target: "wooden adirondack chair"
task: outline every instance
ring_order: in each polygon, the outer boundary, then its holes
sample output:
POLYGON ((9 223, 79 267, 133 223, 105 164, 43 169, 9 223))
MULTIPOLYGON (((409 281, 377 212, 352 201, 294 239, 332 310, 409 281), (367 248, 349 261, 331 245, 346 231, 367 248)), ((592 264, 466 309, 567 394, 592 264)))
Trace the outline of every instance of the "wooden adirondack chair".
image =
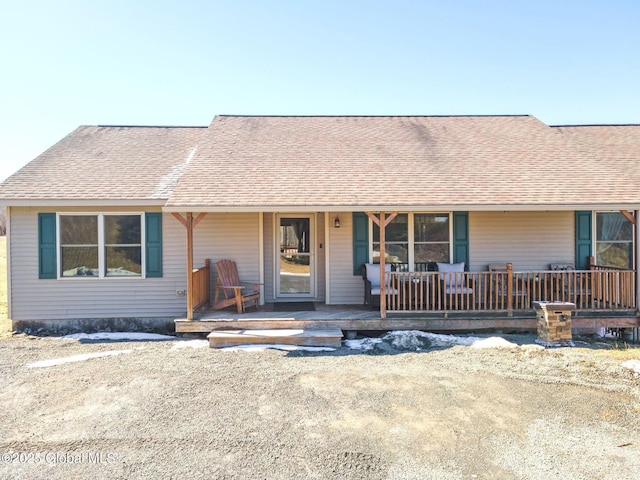
POLYGON ((240 282, 236 263, 231 260, 221 260, 216 263, 217 275, 217 279, 212 309, 216 310, 226 308, 233 305, 236 305, 238 313, 244 313, 247 306, 254 306, 258 310, 260 293, 259 292, 259 284, 255 283, 249 285, 246 283, 240 282))

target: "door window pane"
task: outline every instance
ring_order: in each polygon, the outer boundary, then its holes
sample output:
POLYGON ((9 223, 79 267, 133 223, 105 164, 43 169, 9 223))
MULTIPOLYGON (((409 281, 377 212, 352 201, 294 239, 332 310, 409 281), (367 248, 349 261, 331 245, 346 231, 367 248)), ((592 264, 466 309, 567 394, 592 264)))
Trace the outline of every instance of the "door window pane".
POLYGON ((298 294, 311 293, 311 268, 309 255, 281 255, 280 262, 280 293, 298 294))
POLYGON ((309 241, 310 223, 309 218, 282 218, 280 228, 280 249, 281 253, 310 253, 309 241))
POLYGON ((280 217, 280 232, 279 247, 280 251, 279 262, 279 293, 291 295, 307 295, 312 292, 311 221, 310 217, 280 217))

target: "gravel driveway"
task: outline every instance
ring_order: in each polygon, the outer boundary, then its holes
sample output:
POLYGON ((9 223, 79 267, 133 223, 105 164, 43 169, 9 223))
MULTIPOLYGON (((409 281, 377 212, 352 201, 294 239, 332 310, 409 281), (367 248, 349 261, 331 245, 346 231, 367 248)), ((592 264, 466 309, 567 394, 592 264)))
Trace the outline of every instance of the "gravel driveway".
POLYGON ((423 344, 422 351, 402 353, 392 348, 357 351, 345 347, 334 352, 224 351, 193 347, 203 343, 190 341, 83 342, 76 340, 20 335, 0 340, 0 478, 96 478, 157 478, 480 479, 640 479, 640 380, 637 373, 621 364, 626 360, 640 358, 638 349, 614 352, 578 343, 581 348, 544 349, 527 344, 533 338, 504 336, 522 345, 515 348, 476 348, 462 345, 445 347, 423 344), (61 358, 77 360, 59 364, 37 363, 61 358))

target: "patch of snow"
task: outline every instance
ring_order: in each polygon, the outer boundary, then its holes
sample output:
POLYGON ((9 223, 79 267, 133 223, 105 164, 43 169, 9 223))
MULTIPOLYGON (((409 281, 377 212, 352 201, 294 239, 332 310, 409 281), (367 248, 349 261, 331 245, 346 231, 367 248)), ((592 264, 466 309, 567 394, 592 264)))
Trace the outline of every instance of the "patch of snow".
POLYGON ((356 350, 369 351, 376 348, 384 349, 382 344, 385 344, 397 351, 416 351, 427 350, 431 348, 459 346, 467 346, 475 348, 514 348, 519 346, 500 337, 481 338, 471 336, 467 337, 450 335, 437 334, 413 330, 411 331, 392 331, 379 338, 368 338, 349 340, 344 341, 345 346, 351 349, 356 350))
POLYGON ((239 351, 258 352, 263 351, 266 349, 274 349, 286 351, 309 351, 313 352, 328 351, 335 351, 335 348, 327 347, 321 347, 303 346, 280 344, 250 344, 246 345, 240 345, 238 346, 221 348, 222 351, 239 351))
POLYGON ((209 347, 209 341, 205 339, 195 339, 193 340, 188 340, 176 342, 172 347, 171 350, 177 350, 185 348, 198 348, 209 347))
POLYGON ((477 340, 471 344, 471 348, 477 348, 481 349, 488 348, 517 348, 518 345, 508 341, 501 337, 491 337, 480 340, 477 340))
POLYGON ((175 340, 176 336, 165 335, 152 333, 136 332, 100 332, 96 333, 79 333, 67 335, 61 338, 69 339, 88 340, 112 340, 116 341, 129 340, 139 341, 162 340, 175 340))
POLYGON ((125 350, 119 350, 77 355, 55 359, 45 360, 31 363, 26 365, 27 368, 38 368, 49 367, 69 363, 80 362, 95 358, 125 354, 133 352, 132 348, 125 350))
POLYGON ((153 192, 151 198, 168 198, 177 184, 182 174, 194 156, 199 146, 196 146, 191 148, 183 162, 183 163, 173 166, 168 173, 163 176, 155 187, 153 192))
POLYGON ((640 360, 634 359, 633 360, 629 360, 623 363, 622 366, 631 370, 635 372, 636 373, 640 374, 640 360))
POLYGON ((375 347, 375 345, 382 342, 382 338, 365 338, 361 339, 345 340, 344 343, 348 348, 355 350, 361 350, 366 351, 370 350, 375 347))

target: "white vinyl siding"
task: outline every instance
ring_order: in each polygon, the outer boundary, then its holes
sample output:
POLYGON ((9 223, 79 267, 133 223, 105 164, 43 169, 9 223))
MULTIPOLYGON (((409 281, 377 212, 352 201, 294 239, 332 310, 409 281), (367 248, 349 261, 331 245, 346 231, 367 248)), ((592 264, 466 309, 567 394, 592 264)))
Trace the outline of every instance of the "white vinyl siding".
MULTIPOLYGON (((25 207, 15 207, 10 209, 11 219, 10 258, 12 279, 11 291, 12 319, 19 320, 76 319, 105 318, 166 318, 183 316, 186 310, 186 297, 177 295, 177 291, 186 290, 186 235, 184 227, 170 215, 163 215, 163 278, 124 278, 94 279, 72 278, 42 280, 38 278, 38 212, 55 212, 55 209, 32 209, 25 207)), ((128 211, 122 207, 118 207, 117 212, 128 211)), ((83 210, 74 207, 74 213, 83 210)), ((139 207, 130 211, 140 211, 139 207)))
POLYGON ((238 269, 239 279, 244 282, 252 282, 259 283, 260 276, 259 239, 259 213, 235 213, 231 214, 217 213, 208 213, 194 229, 194 249, 193 260, 194 268, 203 266, 206 259, 210 259, 212 268, 211 279, 211 296, 213 300, 217 275, 215 271, 215 264, 218 260, 227 259, 235 261, 238 269))
POLYGON ((486 271, 488 263, 512 263, 515 270, 523 271, 530 270, 548 270, 550 263, 570 263, 575 261, 575 214, 572 210, 565 212, 469 212, 470 271, 486 271))
MULTIPOLYGON (((364 284, 361 276, 353 276, 353 238, 352 213, 340 213, 341 227, 337 229, 330 226, 327 237, 327 241, 329 244, 329 269, 328 276, 330 284, 330 296, 332 304, 363 304, 364 298, 364 284)), ((330 214, 330 218, 335 218, 335 214, 330 214)))
POLYGON ((316 301, 325 302, 326 280, 326 269, 325 256, 326 246, 325 223, 325 214, 322 212, 318 212, 315 216, 316 226, 316 253, 315 257, 316 285, 316 301))

